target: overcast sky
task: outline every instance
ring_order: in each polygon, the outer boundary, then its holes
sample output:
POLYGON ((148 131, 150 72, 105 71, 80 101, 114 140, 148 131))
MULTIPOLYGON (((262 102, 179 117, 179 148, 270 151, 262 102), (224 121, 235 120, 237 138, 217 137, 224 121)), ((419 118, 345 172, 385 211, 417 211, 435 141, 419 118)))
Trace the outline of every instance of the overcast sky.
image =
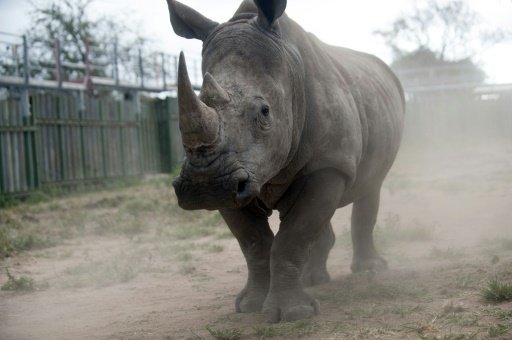
MULTIPOLYGON (((289 16, 303 26, 306 30, 314 33, 321 39, 331 44, 343 46, 375 54, 387 62, 391 62, 391 54, 382 40, 372 34, 374 30, 387 28, 396 17, 411 10, 415 0, 389 0, 385 1, 371 0, 288 0, 287 12, 289 16)), ((96 0, 90 14, 92 18, 95 14, 111 16, 121 20, 144 35, 151 37, 159 48, 167 52, 176 53, 182 49, 191 55, 200 55, 201 43, 197 41, 187 40, 176 36, 170 26, 167 6, 165 0, 96 0)), ((484 68, 489 76, 488 82, 512 83, 512 40, 486 50, 475 61, 484 68)), ((483 20, 496 26, 512 31, 512 0, 467 0, 471 8, 479 13, 483 20)), ((18 33, 23 31, 29 24, 28 12, 30 8, 27 0, 0 0, 0 31, 18 33)), ((220 22, 228 20, 240 4, 242 0, 183 0, 182 2, 194 8, 211 19, 220 22)))

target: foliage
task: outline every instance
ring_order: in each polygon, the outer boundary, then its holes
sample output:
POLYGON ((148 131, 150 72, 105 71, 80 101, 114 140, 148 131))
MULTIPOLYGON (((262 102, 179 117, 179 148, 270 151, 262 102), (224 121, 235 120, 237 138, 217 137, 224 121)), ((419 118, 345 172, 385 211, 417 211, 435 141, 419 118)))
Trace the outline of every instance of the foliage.
POLYGON ((3 286, 2 284, 1 290, 8 291, 31 291, 35 290, 34 280, 25 276, 22 276, 18 278, 14 277, 9 271, 10 270, 6 270, 7 276, 8 276, 8 280, 3 286))
POLYGON ((221 340, 235 340, 240 339, 242 335, 242 331, 241 330, 237 328, 233 329, 214 330, 209 327, 206 327, 207 330, 214 339, 221 340))
POLYGON ((473 58, 487 48, 512 37, 511 33, 495 28, 483 22, 479 15, 469 7, 468 2, 464 0, 445 1, 437 0, 429 0, 425 2, 416 2, 413 11, 396 18, 388 29, 374 31, 374 34, 381 37, 392 50, 394 60, 392 67, 398 74, 405 87, 460 83, 482 83, 485 78, 485 74, 481 68, 473 62, 473 58))
POLYGON ((487 302, 496 303, 508 301, 512 301, 512 284, 499 281, 497 278, 495 278, 489 282, 487 286, 482 291, 482 296, 487 302))
POLYGON ((88 68, 91 75, 103 77, 112 75, 114 71, 113 64, 114 46, 119 43, 119 51, 118 68, 123 69, 138 70, 137 54, 139 49, 147 49, 149 41, 137 31, 132 31, 126 27, 113 17, 103 16, 97 16, 94 10, 94 0, 33 0, 32 4, 31 25, 27 30, 27 35, 29 39, 31 67, 31 76, 46 79, 56 79, 54 68, 58 39, 60 46, 60 54, 62 69, 62 78, 68 80, 80 80, 84 78, 88 68))
POLYGON ((27 232, 22 224, 17 220, 10 217, 8 215, 0 214, 0 259, 11 256, 14 253, 27 250, 47 247, 52 245, 53 243, 46 239, 44 239, 37 235, 27 232))
POLYGON ((438 0, 429 0, 420 7, 417 2, 412 13, 405 14, 395 20, 389 29, 374 31, 376 35, 381 36, 392 50, 396 59, 417 51, 432 51, 438 61, 461 60, 471 58, 484 48, 502 41, 507 38, 508 33, 496 28, 486 27, 476 12, 471 9, 466 0, 457 0, 446 2, 442 2, 438 0))

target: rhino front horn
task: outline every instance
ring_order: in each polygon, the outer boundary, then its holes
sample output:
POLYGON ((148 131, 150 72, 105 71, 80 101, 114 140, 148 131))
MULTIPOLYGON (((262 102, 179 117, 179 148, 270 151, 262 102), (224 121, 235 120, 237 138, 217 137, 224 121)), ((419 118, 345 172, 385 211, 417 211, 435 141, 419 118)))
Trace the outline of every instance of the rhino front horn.
POLYGON ((182 135, 182 140, 185 147, 192 148, 197 148, 203 146, 210 146, 216 143, 219 133, 219 117, 217 113, 214 109, 209 107, 201 101, 195 93, 191 84, 186 65, 184 54, 180 53, 178 72, 178 92, 179 114, 179 124, 182 135))

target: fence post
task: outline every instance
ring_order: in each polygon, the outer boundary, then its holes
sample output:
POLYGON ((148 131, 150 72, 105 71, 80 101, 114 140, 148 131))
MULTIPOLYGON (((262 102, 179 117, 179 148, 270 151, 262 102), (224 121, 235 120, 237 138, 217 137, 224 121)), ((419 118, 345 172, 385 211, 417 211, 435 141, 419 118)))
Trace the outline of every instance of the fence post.
POLYGON ((117 38, 114 42, 114 74, 115 82, 116 86, 119 86, 119 78, 118 59, 118 43, 117 38))
POLYGON ((165 91, 166 87, 166 82, 165 65, 165 57, 164 53, 161 53, 161 68, 163 84, 163 88, 165 91))
POLYGON ((61 51, 60 40, 59 38, 55 38, 55 52, 56 70, 56 74, 59 88, 62 88, 62 74, 61 55, 61 51))
POLYGON ((23 42, 23 53, 24 73, 24 81, 25 85, 28 85, 29 83, 30 71, 29 67, 28 48, 27 36, 25 35, 22 36, 23 42))
POLYGON ((138 131, 139 154, 140 177, 144 176, 145 172, 144 163, 145 165, 145 158, 146 154, 145 154, 143 138, 144 130, 143 132, 144 127, 142 113, 140 98, 139 92, 135 92, 134 99, 134 103, 138 126, 137 133, 138 131))
POLYGON ((29 98, 28 88, 29 82, 29 67, 28 48, 27 35, 22 35, 23 43, 23 47, 24 69, 24 86, 21 92, 21 111, 24 123, 25 125, 29 119, 30 115, 29 98))
POLYGON ((84 40, 85 46, 85 61, 86 71, 85 80, 85 84, 84 84, 89 91, 93 89, 92 77, 92 73, 90 59, 90 51, 89 40, 86 36, 84 40))
POLYGON ((138 54, 138 63, 140 75, 140 79, 141 87, 144 88, 144 72, 142 60, 142 52, 140 48, 139 47, 138 54))

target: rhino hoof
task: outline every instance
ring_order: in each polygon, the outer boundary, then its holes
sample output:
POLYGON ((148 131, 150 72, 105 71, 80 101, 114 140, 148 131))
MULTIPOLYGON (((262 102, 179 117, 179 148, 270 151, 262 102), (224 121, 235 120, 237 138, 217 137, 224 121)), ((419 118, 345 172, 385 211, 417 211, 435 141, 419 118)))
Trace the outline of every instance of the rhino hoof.
POLYGON ((260 312, 262 309, 263 303, 266 297, 266 293, 262 293, 250 292, 245 288, 237 297, 235 304, 236 312, 241 313, 247 313, 260 312))
POLYGON ((281 321, 285 322, 289 322, 298 320, 311 318, 319 313, 319 306, 318 301, 310 297, 310 296, 302 292, 299 299, 290 298, 289 300, 283 299, 279 299, 272 301, 272 299, 267 299, 263 308, 263 313, 265 314, 267 322, 272 323, 276 323, 281 321))
POLYGON ((374 257, 376 258, 362 259, 354 259, 352 263, 351 268, 352 272, 355 273, 366 271, 383 271, 389 268, 386 260, 381 257, 374 257))
POLYGON ((310 318, 318 314, 318 310, 319 308, 316 299, 312 305, 304 305, 294 306, 285 311, 282 316, 282 321, 287 322, 310 318))

